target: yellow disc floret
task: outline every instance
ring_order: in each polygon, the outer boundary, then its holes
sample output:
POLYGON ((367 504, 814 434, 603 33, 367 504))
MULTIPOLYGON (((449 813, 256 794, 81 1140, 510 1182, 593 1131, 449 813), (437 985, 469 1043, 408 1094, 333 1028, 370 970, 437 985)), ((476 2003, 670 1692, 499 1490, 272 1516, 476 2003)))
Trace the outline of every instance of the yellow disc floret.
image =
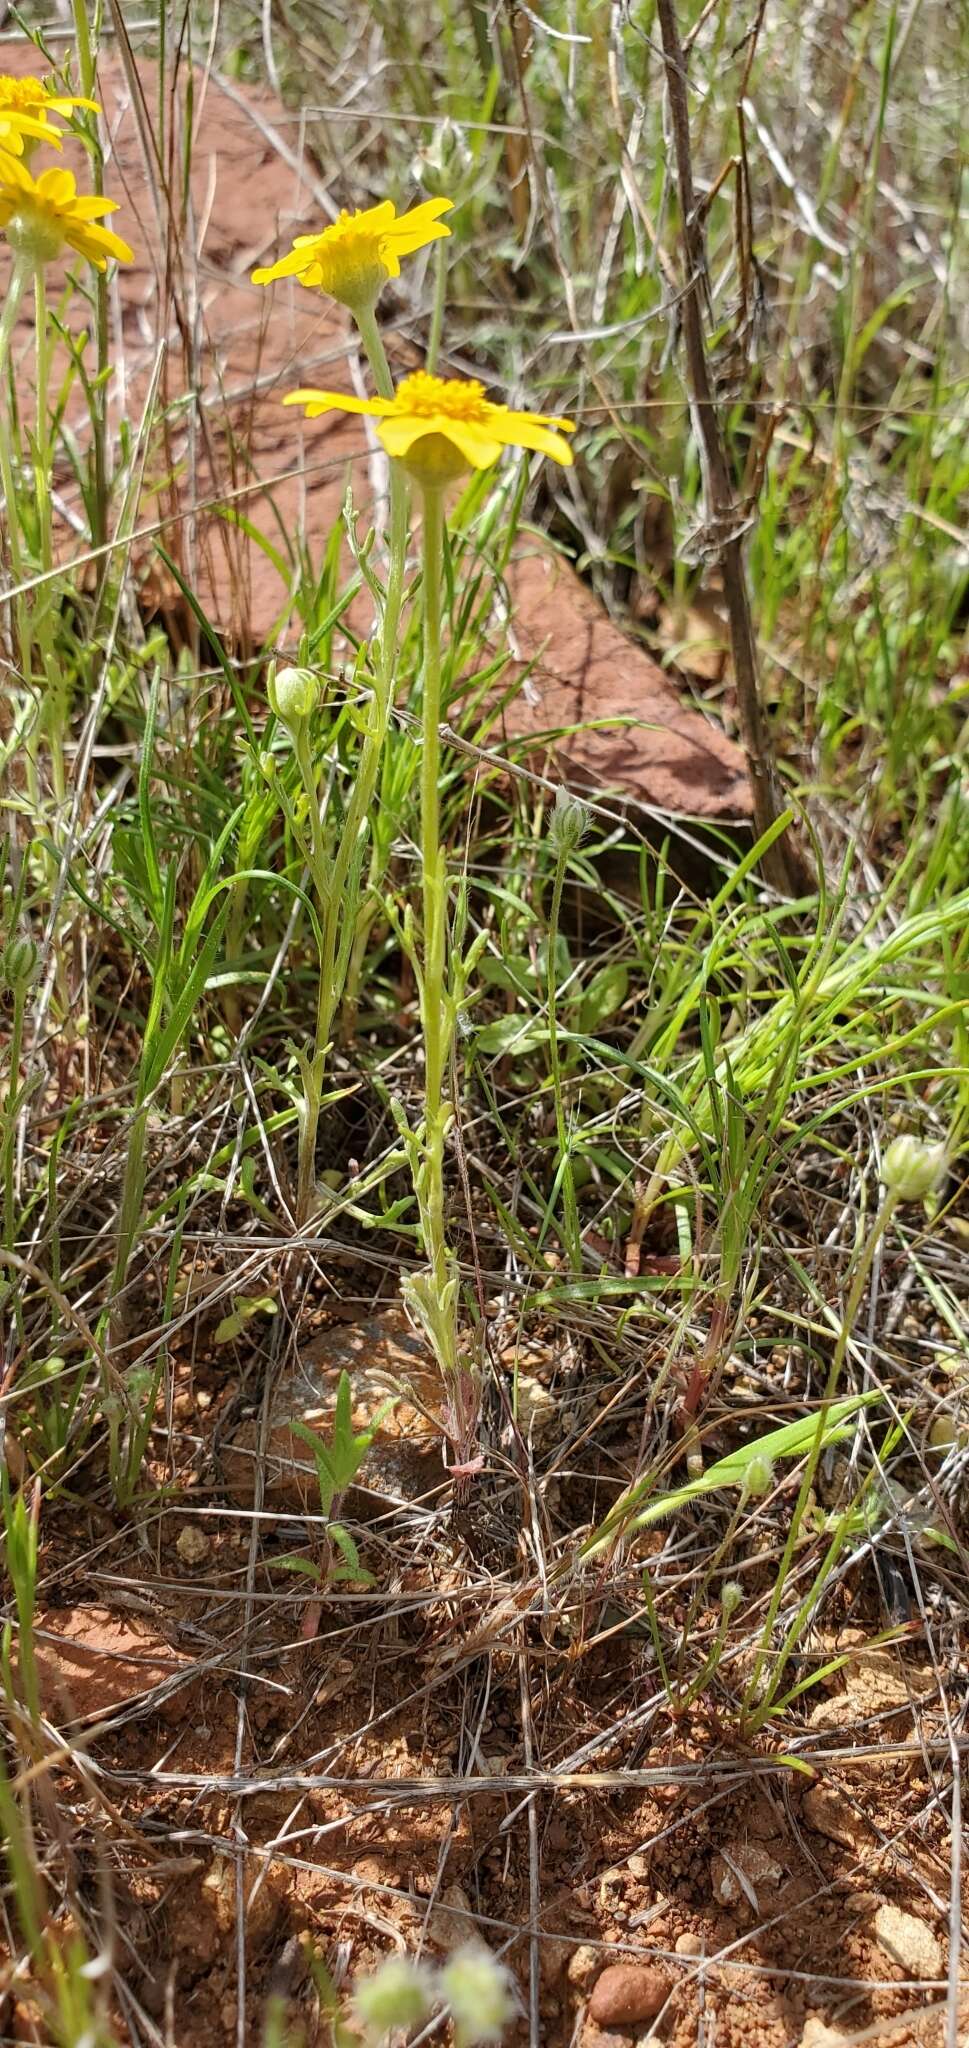
POLYGON ((393 398, 362 400, 338 393, 305 389, 288 394, 283 403, 304 405, 310 419, 332 410, 368 415, 380 421, 376 432, 388 454, 402 461, 423 488, 436 488, 455 480, 470 469, 484 469, 498 459, 504 447, 513 446, 541 452, 564 466, 572 463, 572 454, 564 435, 574 431, 573 422, 558 416, 519 411, 490 402, 478 380, 442 379, 420 370, 403 379, 393 398))
POLYGON ((97 195, 78 195, 73 173, 59 168, 44 169, 36 181, 22 161, 0 153, 0 226, 16 256, 25 264, 36 269, 56 259, 66 244, 102 272, 110 257, 123 262, 132 260, 133 250, 116 233, 97 224, 106 215, 118 209, 116 202, 97 195))
POLYGON ((429 200, 399 217, 391 200, 362 212, 342 212, 334 223, 318 234, 297 237, 289 254, 273 265, 253 271, 252 282, 262 285, 294 275, 303 286, 322 291, 355 311, 372 307, 384 283, 400 274, 400 258, 450 234, 439 217, 451 209, 452 202, 444 197, 429 200))

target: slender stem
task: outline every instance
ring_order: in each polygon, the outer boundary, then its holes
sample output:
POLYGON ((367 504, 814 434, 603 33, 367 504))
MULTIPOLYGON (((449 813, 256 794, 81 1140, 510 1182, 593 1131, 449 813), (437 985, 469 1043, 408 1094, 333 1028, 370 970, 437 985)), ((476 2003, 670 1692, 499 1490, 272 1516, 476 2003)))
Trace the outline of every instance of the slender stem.
MULTIPOLYGON (((2 487, 11 571, 16 584, 24 581, 24 564, 18 515, 17 490, 14 469, 14 453, 11 442, 7 398, 7 382, 10 347, 22 297, 30 275, 30 265, 17 258, 13 265, 0 327, 0 483, 2 487)), ((21 594, 16 597, 14 605, 17 655, 23 680, 29 694, 31 689, 33 652, 32 617, 28 600, 21 594)), ((31 716, 25 736, 25 756, 27 791, 34 818, 39 817, 41 808, 40 786, 37 765, 37 716, 31 716)))
POLYGON ((355 309, 354 315, 379 395, 390 400, 394 395, 393 380, 373 306, 355 309))
POLYGON ((396 670, 409 526, 409 495, 405 476, 396 462, 390 466, 390 553, 387 584, 375 663, 374 700, 340 837, 333 859, 329 860, 320 816, 317 780, 305 725, 294 736, 294 749, 309 807, 313 877, 319 899, 322 930, 313 1061, 314 1093, 303 1103, 300 1121, 297 1214, 300 1224, 308 1220, 315 1198, 315 1157, 325 1056, 343 990, 356 920, 355 905, 346 903, 346 891, 361 833, 372 804, 390 716, 396 670))
POLYGON ((446 880, 440 838, 441 584, 444 538, 443 493, 432 489, 423 493, 423 554, 424 658, 422 688, 422 744, 420 790, 420 844, 423 898, 424 953, 421 980, 421 1015, 425 1053, 425 1122, 426 1168, 423 1223, 426 1254, 440 1302, 450 1273, 444 1226, 444 1083, 449 1039, 445 1013, 445 975, 447 932, 446 880))
POLYGON ((5 305, 0 323, 0 474, 6 511, 6 522, 12 571, 16 581, 22 581, 22 562, 12 455, 9 435, 6 382, 11 341, 23 293, 29 274, 29 268, 15 260, 10 278, 5 305))
POLYGON ((571 1265, 577 1270, 581 1260, 581 1239, 573 1169, 568 1139, 563 1098, 557 1023, 557 986, 556 953, 567 857, 560 853, 557 859, 553 887, 552 907, 547 939, 546 983, 549 1027, 549 1062, 553 1088, 559 1170, 561 1174, 565 1236, 571 1265))
POLYGON ((16 1143, 16 1125, 25 1012, 28 989, 26 983, 16 982, 13 992, 13 1012, 8 1052, 10 1067, 8 1092, 4 1115, 3 1150, 3 1192, 4 1244, 8 1250, 14 1250, 14 1174, 16 1143))
POLYGON ((440 348, 446 298, 448 271, 447 242, 442 239, 435 246, 434 291, 425 360, 426 371, 430 374, 435 374, 440 348))
MULTIPOLYGON (((94 549, 104 544, 108 536, 107 403, 109 357, 108 290, 106 271, 95 275, 98 372, 91 409, 93 486, 92 499, 91 540, 94 549)), ((96 97, 96 60, 101 28, 101 8, 99 0, 90 19, 87 0, 73 0, 72 6, 81 91, 85 97, 96 97)), ((103 195, 104 156, 97 114, 85 114, 83 125, 91 144, 92 181, 94 194, 103 195)), ((98 571, 98 595, 103 598, 111 559, 106 555, 98 571)))
POLYGON ((53 565, 52 526, 50 484, 50 425, 48 409, 48 393, 50 354, 45 273, 43 264, 38 263, 34 273, 36 384, 36 414, 34 475, 42 569, 49 572, 53 565))

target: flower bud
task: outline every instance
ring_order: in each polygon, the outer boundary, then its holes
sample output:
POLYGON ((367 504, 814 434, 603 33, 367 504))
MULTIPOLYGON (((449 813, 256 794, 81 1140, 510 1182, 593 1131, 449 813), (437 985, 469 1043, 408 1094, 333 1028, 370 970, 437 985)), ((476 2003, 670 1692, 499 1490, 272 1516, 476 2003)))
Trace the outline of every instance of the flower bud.
POLYGON ((767 1495, 773 1486, 775 1474, 772 1460, 762 1452, 756 1452, 751 1458, 745 1469, 743 1480, 743 1492, 746 1497, 761 1498, 767 1495))
POLYGON ((589 814, 585 804, 560 786, 556 791, 554 805, 549 815, 548 826, 549 839, 556 853, 562 857, 576 850, 582 841, 588 826, 589 814))
POLYGON ((454 2028, 455 2048, 477 2048, 477 2044, 500 2042, 504 2029, 516 2015, 519 2005, 515 1984, 510 1971, 494 1957, 486 1947, 470 1944, 456 1951, 440 1975, 441 1993, 450 2011, 454 2028))
POLYGON ((271 707, 281 721, 291 728, 300 724, 310 717, 315 709, 319 698, 319 686, 315 675, 310 669, 303 667, 285 667, 270 673, 267 690, 271 707))
POLYGON ((736 1581, 725 1581, 721 1589, 720 1600, 722 1612, 725 1620, 729 1620, 742 1604, 744 1596, 742 1586, 736 1581))
POLYGON ((888 1146, 882 1159, 882 1180, 885 1187, 903 1201, 922 1201, 935 1190, 943 1174, 946 1163, 946 1145, 944 1141, 928 1143, 909 1133, 896 1137, 888 1146))
POLYGON ((421 2024, 429 2015, 433 2002, 433 1977, 428 1969, 401 1956, 391 1956, 386 1959, 371 1976, 358 1980, 354 1986, 353 2001, 355 2012, 370 2040, 382 2040, 395 2029, 409 2030, 421 2024))
POLYGON ((36 978, 40 963, 40 952, 34 940, 28 936, 16 934, 9 940, 0 959, 0 979, 12 990, 23 990, 30 986, 36 978))

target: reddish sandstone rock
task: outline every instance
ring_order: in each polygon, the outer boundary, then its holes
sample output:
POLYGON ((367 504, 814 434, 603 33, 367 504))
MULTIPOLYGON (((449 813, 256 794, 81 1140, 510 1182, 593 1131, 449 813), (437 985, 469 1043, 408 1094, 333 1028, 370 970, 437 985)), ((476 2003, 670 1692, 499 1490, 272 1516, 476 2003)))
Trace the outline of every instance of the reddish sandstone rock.
POLYGON ((637 2025, 654 2018, 666 2000, 671 1987, 669 1978, 662 1970, 652 1965, 635 1963, 609 1965, 597 1980, 589 2003, 589 2018, 599 2026, 606 2028, 623 2028, 637 2025))

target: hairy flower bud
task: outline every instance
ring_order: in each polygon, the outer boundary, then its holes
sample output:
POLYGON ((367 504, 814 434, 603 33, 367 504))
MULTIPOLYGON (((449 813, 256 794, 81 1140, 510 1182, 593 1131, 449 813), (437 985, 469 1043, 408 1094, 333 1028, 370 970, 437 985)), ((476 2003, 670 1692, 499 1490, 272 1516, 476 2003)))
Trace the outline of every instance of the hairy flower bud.
POLYGON ((554 805, 548 817, 548 832, 550 841, 557 855, 564 857, 578 848, 588 827, 589 816, 586 804, 560 786, 556 791, 554 805))
POLYGON ((310 717, 315 709, 319 698, 319 686, 315 675, 310 669, 303 667, 285 667, 270 673, 267 689, 270 704, 277 717, 290 728, 299 725, 310 717))
POLYGON ((720 1600, 722 1612, 725 1620, 729 1620, 743 1602, 743 1589, 737 1581, 726 1581, 721 1588, 720 1600))
POLYGON ((370 2040, 381 2040, 396 2029, 411 2031, 428 2017, 433 2005, 434 1991, 433 1977, 429 1970, 405 1957, 391 1955, 371 1975, 355 1982, 353 1997, 354 2010, 370 2040))
POLYGON ((745 1469, 743 1480, 743 1491, 746 1497, 761 1498, 767 1495, 773 1486, 775 1474, 772 1460, 764 1452, 757 1452, 751 1458, 745 1469))
POLYGON ((486 1947, 470 1944, 456 1951, 441 1973, 440 1984, 441 1994, 449 2009, 453 2023, 456 2048, 478 2048, 478 2044, 499 2042, 505 2028, 516 2015, 519 2005, 515 1984, 510 1971, 494 1957, 486 1947))
POLYGON ((941 1179, 946 1163, 946 1146, 943 1141, 928 1143, 909 1133, 896 1137, 888 1146, 882 1159, 882 1179, 885 1187, 903 1201, 921 1201, 933 1192, 941 1179))
POLYGON ((0 957, 0 980, 12 990, 27 988, 36 978, 40 963, 40 952, 34 940, 28 936, 16 934, 9 940, 0 957))

